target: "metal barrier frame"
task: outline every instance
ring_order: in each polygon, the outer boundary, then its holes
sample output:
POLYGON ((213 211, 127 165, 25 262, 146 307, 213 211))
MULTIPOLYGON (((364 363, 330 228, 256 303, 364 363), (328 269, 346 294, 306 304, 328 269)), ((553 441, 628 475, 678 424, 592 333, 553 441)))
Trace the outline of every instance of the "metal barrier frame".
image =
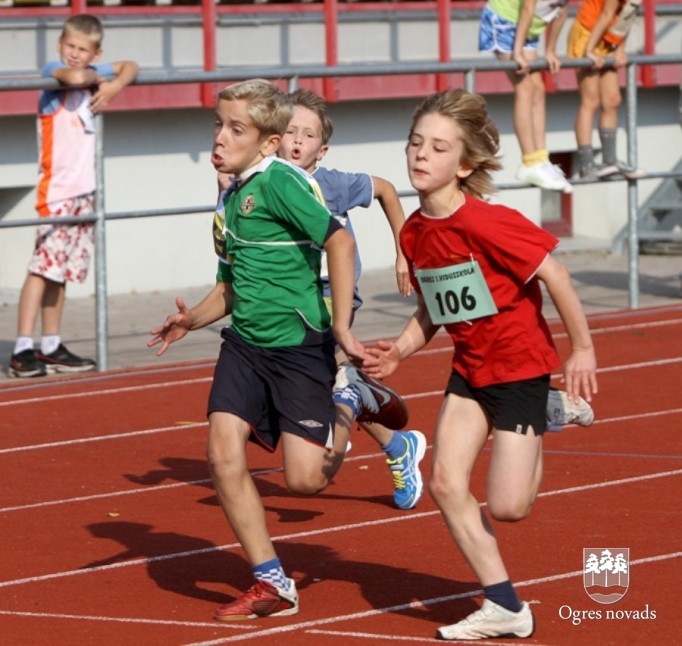
MULTIPOLYGON (((92 216, 53 218, 63 224, 94 221, 95 237, 96 345, 98 370, 108 370, 108 327, 106 237, 106 221, 131 218, 162 216, 211 212, 216 204, 168 209, 106 213, 104 201, 105 176, 104 171, 103 114, 96 117, 96 181, 95 212, 92 216)), ((296 89, 301 78, 322 78, 387 75, 464 73, 466 91, 475 92, 476 72, 513 70, 518 66, 512 61, 500 61, 492 58, 394 65, 357 65, 335 66, 332 70, 325 66, 277 67, 277 80, 286 83, 289 91, 296 89)), ((637 74, 639 66, 678 64, 682 63, 682 55, 632 55, 628 57, 626 73, 626 127, 628 163, 636 167, 638 154, 637 125, 637 74)), ((234 82, 251 78, 272 78, 272 68, 243 70, 173 73, 152 73, 141 71, 135 85, 155 85, 189 83, 213 84, 234 82)), ((627 230, 629 262, 628 266, 629 308, 639 308, 638 180, 627 180, 628 224, 627 230)), ((22 89, 59 89, 59 83, 53 79, 25 78, 0 78, 0 92, 22 89)), ((0 223, 0 228, 35 226, 49 222, 50 218, 32 218, 0 223)), ((590 67, 593 63, 589 58, 561 60, 564 68, 590 67)), ((648 179, 681 177, 673 172, 654 172, 646 174, 648 179)), ((499 191, 530 187, 522 183, 496 184, 499 191)), ((547 69, 547 63, 542 59, 532 62, 531 69, 547 69)), ((415 196, 414 191, 401 191, 399 197, 415 196)), ((594 180, 573 180, 573 184, 586 184, 594 180)), ((606 65, 614 64, 611 58, 606 65)))

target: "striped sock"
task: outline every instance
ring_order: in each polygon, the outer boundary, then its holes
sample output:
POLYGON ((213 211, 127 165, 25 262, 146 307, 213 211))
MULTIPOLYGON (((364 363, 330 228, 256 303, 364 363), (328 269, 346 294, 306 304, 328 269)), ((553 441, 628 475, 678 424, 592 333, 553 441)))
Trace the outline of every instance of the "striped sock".
POLYGON ((256 579, 260 581, 265 581, 282 590, 288 591, 290 587, 290 583, 284 571, 278 558, 276 558, 252 567, 252 571, 256 579))
POLYGON ((333 397, 334 404, 343 404, 351 408, 354 418, 356 418, 362 409, 362 396, 359 388, 354 384, 350 384, 341 390, 334 392, 333 397))

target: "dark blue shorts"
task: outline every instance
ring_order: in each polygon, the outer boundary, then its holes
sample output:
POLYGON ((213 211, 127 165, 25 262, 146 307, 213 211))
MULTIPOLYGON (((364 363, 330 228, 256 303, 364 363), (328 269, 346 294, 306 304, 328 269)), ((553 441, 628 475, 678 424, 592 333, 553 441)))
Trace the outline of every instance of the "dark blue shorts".
POLYGON ((335 418, 335 408, 332 397, 336 368, 333 337, 329 332, 316 340, 300 346, 271 348, 258 347, 245 342, 229 326, 220 332, 223 340, 209 397, 208 412, 229 412, 246 421, 251 427, 251 439, 273 453, 283 432, 292 433, 323 447, 330 447, 335 418))
POLYGON ((523 434, 532 426, 535 435, 543 435, 547 428, 547 419, 546 412, 549 390, 550 376, 546 375, 531 379, 492 385, 480 388, 473 388, 458 372, 452 371, 445 393, 450 393, 474 400, 479 403, 489 420, 492 427, 498 430, 508 431, 523 434))

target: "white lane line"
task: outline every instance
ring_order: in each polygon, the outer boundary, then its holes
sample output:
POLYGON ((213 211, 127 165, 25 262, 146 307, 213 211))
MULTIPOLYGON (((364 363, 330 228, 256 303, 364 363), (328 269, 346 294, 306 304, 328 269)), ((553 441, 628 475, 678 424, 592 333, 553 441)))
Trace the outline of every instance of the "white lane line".
MULTIPOLYGON (((0 513, 12 512, 75 502, 84 502, 92 500, 159 491, 172 488, 196 485, 203 485, 211 482, 210 478, 182 482, 144 487, 128 490, 46 501, 0 508, 0 513)), ((102 440, 126 438, 130 436, 202 427, 207 424, 195 424, 176 427, 167 427, 123 434, 37 445, 0 450, 0 454, 39 449, 102 440)), ((667 454, 640 454, 560 450, 545 448, 543 453, 550 454, 579 455, 599 457, 649 459, 680 459, 682 456, 667 454)), ((649 413, 596 420, 592 426, 605 424, 651 418, 682 413, 682 408, 663 411, 656 411, 649 413)), ((349 462, 374 458, 383 454, 375 453, 348 457, 344 461, 349 462)), ((281 466, 253 472, 253 476, 282 471, 281 466)))
MULTIPOLYGON (((246 634, 222 638, 216 640, 194 643, 187 646, 210 646, 302 630, 312 634, 321 634, 355 636, 366 636, 372 638, 385 637, 368 633, 357 633, 334 631, 316 630, 315 626, 354 620, 429 606, 481 595, 483 590, 478 589, 463 593, 415 601, 405 604, 342 615, 338 615, 264 630, 256 630, 256 626, 241 623, 237 624, 176 621, 151 619, 63 614, 0 610, 0 615, 8 616, 106 622, 197 627, 244 629, 254 631, 246 634)), ((576 578, 583 575, 582 569, 554 575, 516 582, 515 587, 525 587, 550 583, 571 578, 576 578)), ((664 561, 681 557, 682 552, 674 552, 630 561, 630 566, 636 566, 664 561)), ((504 646, 504 642, 497 640, 493 642, 477 642, 483 644, 489 643, 504 646)), ((413 642, 416 638, 404 637, 413 642)), ((424 637, 418 639, 424 642, 424 637)))
MULTIPOLYGON (((180 385, 187 385, 204 383, 212 381, 212 376, 199 378, 165 382, 154 384, 98 390, 90 390, 79 393, 72 393, 13 400, 0 403, 0 407, 5 407, 42 402, 76 398, 81 398, 163 388, 180 385)), ((601 334, 622 331, 628 331, 682 324, 682 319, 672 319, 663 321, 655 321, 630 325, 621 325, 590 330, 592 334, 601 334)), ((453 351, 450 345, 442 348, 425 349, 418 351, 417 356, 422 355, 440 354, 453 351)), ((148 371, 157 374, 169 374, 182 370, 182 366, 174 366, 167 369, 160 368, 148 371)), ((145 375, 144 371, 118 374, 115 377, 136 376, 145 375)), ((554 338, 566 338, 566 333, 558 333, 553 335, 554 338)), ((644 364, 634 364, 632 366, 659 365, 655 362, 644 364)), ((60 382, 53 385, 58 386, 70 385, 66 382, 60 382)), ((189 364, 187 369, 196 369, 196 364, 189 364)), ((76 386, 82 382, 73 382, 76 386)), ((606 372, 611 369, 601 369, 606 372)), ((3 392, 0 388, 0 398, 3 392)), ((629 367, 620 369, 629 369, 629 367)))
POLYGON ((47 443, 0 449, 0 455, 7 453, 13 453, 32 450, 46 449, 101 441, 115 439, 123 439, 160 433, 177 431, 192 430, 208 426, 206 421, 201 423, 194 423, 182 424, 171 426, 107 435, 73 439, 47 443))
MULTIPOLYGON (((7 407, 19 405, 49 402, 113 395, 123 394, 131 392, 139 392, 177 386, 183 386, 210 382, 213 376, 199 378, 179 380, 133 386, 129 386, 97 390, 90 390, 74 393, 66 393, 58 395, 44 396, 0 402, 0 407, 7 407)), ((2 396, 2 391, 0 391, 0 396, 2 396)))
MULTIPOLYGON (((68 440, 0 449, 0 455, 24 451, 58 447, 115 439, 123 439, 143 435, 147 435, 164 432, 184 430, 191 430, 206 427, 208 422, 190 422, 176 425, 123 433, 68 440)), ((682 407, 663 410, 595 420, 594 425, 633 420, 664 415, 675 414, 682 412, 682 407)), ((438 396, 443 397, 443 390, 431 391, 401 396, 403 400, 418 399, 438 396)), ((682 358, 670 361, 677 362, 682 362, 682 358)), ((608 372, 611 369, 603 369, 608 372)))
MULTIPOLYGON (((13 580, 0 582, 0 588, 34 583, 102 571, 140 565, 146 565, 150 563, 203 554, 240 548, 240 543, 232 543, 220 546, 216 546, 150 557, 134 559, 105 565, 58 572, 13 580)), ((382 519, 349 524, 345 524, 332 527, 287 534, 272 538, 273 542, 278 542, 330 534, 362 528, 398 522, 404 522, 439 515, 440 511, 435 511, 413 513, 382 519)), ((581 492, 614 486, 637 483, 667 477, 682 475, 682 469, 668 471, 573 487, 539 493, 538 498, 581 492)), ((481 506, 486 506, 485 501, 481 506)))
POLYGON ((132 624, 137 624, 171 626, 192 627, 223 628, 242 629, 253 630, 258 627, 245 624, 230 624, 226 622, 197 622, 121 617, 94 616, 88 615, 73 615, 61 613, 50 613, 19 611, 0 610, 0 616, 9 616, 33 618, 57 619, 106 622, 132 624))
MULTIPOLYGON (((379 615, 428 606, 480 595, 483 590, 475 590, 469 592, 430 599, 416 601, 406 604, 331 617, 258 631, 243 635, 237 635, 219 639, 194 643, 187 646, 216 646, 220 644, 272 636, 302 630, 308 630, 313 627, 345 621, 362 619, 379 615)), ((549 583, 561 580, 583 576, 583 569, 515 583, 515 587, 524 587, 549 583)), ((682 556, 682 552, 674 552, 631 561, 629 565, 633 566, 668 560, 682 556)), ((495 644, 499 643, 496 639, 495 644)))
MULTIPOLYGON (((91 390, 82 392, 13 400, 0 403, 0 409, 15 406, 58 401, 123 394, 134 392, 139 392, 206 383, 211 381, 213 377, 203 377, 199 378, 162 382, 158 383, 99 390, 91 390)), ((597 370, 597 374, 629 370, 634 370, 652 367, 658 367, 682 362, 682 357, 674 357, 672 358, 648 361, 601 368, 597 370)), ((453 350, 449 347, 423 351, 418 354, 436 354, 449 353, 453 350)), ((407 395, 403 395, 403 399, 427 396, 437 393, 442 395, 442 391, 434 391, 436 392, 407 395)))

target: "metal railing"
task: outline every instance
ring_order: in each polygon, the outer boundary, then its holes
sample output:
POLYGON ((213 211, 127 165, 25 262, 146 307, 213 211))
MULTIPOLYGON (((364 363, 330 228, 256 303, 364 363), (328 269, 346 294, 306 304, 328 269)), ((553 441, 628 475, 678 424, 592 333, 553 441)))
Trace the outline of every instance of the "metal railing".
MULTIPOLYGON (((94 215, 85 217, 58 217, 59 224, 94 222, 95 236, 96 339, 97 361, 100 370, 108 370, 108 340, 106 226, 107 221, 132 218, 141 218, 211 212, 216 204, 112 213, 106 213, 104 202, 104 186, 103 116, 99 114, 96 119, 96 173, 97 185, 94 215)), ((439 63, 431 62, 417 63, 335 66, 332 73, 334 77, 389 75, 463 73, 467 91, 475 92, 476 74, 480 72, 516 69, 516 62, 477 58, 439 63)), ((633 55, 628 56, 625 98, 628 164, 636 167, 638 159, 637 114, 637 74, 639 66, 682 64, 682 54, 668 55, 633 55)), ((272 68, 206 72, 140 73, 135 85, 155 85, 189 83, 228 83, 257 77, 272 78, 272 68)), ((638 205, 638 180, 627 180, 629 307, 639 308, 639 266, 638 205)), ((295 89, 302 78, 330 77, 330 69, 325 66, 277 67, 277 79, 287 83, 289 91, 295 89)), ((59 89, 59 84, 53 79, 23 78, 0 78, 0 92, 21 89, 59 89)), ((48 222, 50 218, 32 218, 0 223, 0 229, 40 225, 48 222)), ((586 58, 561 61, 564 68, 591 67, 592 61, 586 58)), ((680 177, 676 174, 668 171, 648 172, 646 179, 680 177)), ((528 184, 509 183, 495 185, 500 190, 527 188, 528 184)), ((546 62, 540 58, 530 66, 534 69, 546 69, 546 62)), ((399 197, 415 196, 415 191, 401 191, 399 197)), ((585 184, 590 180, 576 180, 574 184, 585 184)))

